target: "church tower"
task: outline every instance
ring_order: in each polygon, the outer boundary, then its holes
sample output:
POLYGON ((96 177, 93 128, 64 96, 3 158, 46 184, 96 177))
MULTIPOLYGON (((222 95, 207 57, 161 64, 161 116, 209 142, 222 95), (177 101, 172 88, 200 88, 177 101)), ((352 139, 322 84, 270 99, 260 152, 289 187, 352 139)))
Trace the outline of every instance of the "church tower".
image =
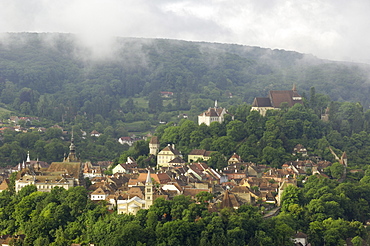
POLYGON ((145 184, 145 209, 149 209, 150 207, 153 203, 153 184, 150 173, 150 169, 149 168, 145 184))
POLYGON ((64 158, 64 162, 78 162, 79 160, 80 159, 76 156, 76 152, 74 143, 73 130, 72 132, 71 143, 69 148, 70 150, 70 151, 68 156, 64 158))
POLYGON ((157 136, 153 136, 150 141, 149 143, 150 155, 157 155, 157 154, 159 151, 160 144, 157 136))

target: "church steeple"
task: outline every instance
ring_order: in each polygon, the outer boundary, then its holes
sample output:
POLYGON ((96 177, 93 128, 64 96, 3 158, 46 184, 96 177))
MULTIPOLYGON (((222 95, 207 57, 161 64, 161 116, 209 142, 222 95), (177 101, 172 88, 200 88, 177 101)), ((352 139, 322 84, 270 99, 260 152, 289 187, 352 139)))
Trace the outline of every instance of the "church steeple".
POLYGON ((72 130, 71 143, 69 148, 70 150, 68 157, 65 157, 64 161, 69 162, 75 162, 79 161, 79 158, 77 158, 76 153, 74 142, 74 139, 73 132, 72 130))
POLYGON ((29 163, 31 162, 29 152, 28 150, 26 163, 30 164, 29 163))
POLYGON ((149 168, 145 184, 145 208, 147 209, 151 208, 150 207, 153 203, 153 183, 151 177, 150 170, 149 168))
POLYGON ((296 84, 293 84, 292 92, 293 91, 297 91, 296 86, 296 84))

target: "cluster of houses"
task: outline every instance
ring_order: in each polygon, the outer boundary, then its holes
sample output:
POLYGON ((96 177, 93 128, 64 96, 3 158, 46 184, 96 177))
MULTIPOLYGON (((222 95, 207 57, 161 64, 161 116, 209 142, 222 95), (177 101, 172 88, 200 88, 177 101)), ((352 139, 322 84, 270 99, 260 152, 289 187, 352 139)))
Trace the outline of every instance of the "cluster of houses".
MULTIPOLYGON (((209 202, 209 209, 214 211, 226 207, 238 208, 243 204, 270 204, 274 206, 279 206, 282 193, 287 186, 297 184, 296 177, 300 175, 314 174, 325 175, 322 171, 332 163, 325 161, 300 160, 284 163, 280 169, 243 161, 240 156, 236 153, 229 157, 227 166, 221 170, 211 168, 205 163, 210 159, 213 152, 201 149, 194 149, 188 155, 186 161, 180 151, 176 149, 175 144, 170 144, 161 149, 157 136, 152 137, 149 143, 150 155, 157 160, 156 168, 140 168, 133 158, 128 157, 126 162, 112 168, 113 175, 104 175, 104 171, 111 163, 102 163, 95 165, 89 162, 82 163, 76 154, 75 147, 72 136, 69 154, 65 156, 62 162, 54 162, 50 164, 36 160, 30 160, 29 154, 24 162, 8 169, 8 173, 17 172, 15 186, 16 192, 27 185, 33 184, 41 191, 49 191, 56 186, 68 189, 75 186, 86 185, 86 180, 89 180, 90 199, 94 201, 105 201, 109 209, 116 209, 118 213, 130 213, 135 214, 139 209, 149 208, 155 199, 159 197, 170 199, 178 195, 185 195, 196 199, 197 193, 206 192, 213 194, 213 198, 209 202)), ((292 91, 272 91, 267 98, 256 98, 254 104, 257 108, 251 108, 263 114, 266 110, 260 108, 264 105, 270 107, 276 105, 281 101, 287 100, 293 104, 302 102, 294 86, 292 91)), ((198 116, 198 123, 208 125, 214 121, 222 122, 226 114, 229 114, 226 109, 218 107, 216 100, 214 108, 210 108, 198 116)), ((296 145, 292 153, 298 157, 307 157, 307 150, 301 145, 296 145)), ((6 189, 9 183, 4 173, 1 177, 0 191, 6 189)), ((120 143, 132 145, 133 138, 119 138, 120 143)))
MULTIPOLYGON (((187 161, 183 160, 183 155, 171 144, 160 150, 160 145, 157 137, 152 137, 149 143, 150 153, 157 158, 157 168, 140 168, 132 157, 128 157, 126 162, 119 164, 112 168, 113 175, 105 175, 104 171, 110 163, 100 163, 100 165, 93 165, 89 162, 82 163, 77 156, 72 136, 69 154, 65 156, 62 162, 54 162, 50 164, 36 160, 30 160, 29 154, 24 162, 12 168, 8 172, 17 172, 15 186, 16 192, 27 185, 33 184, 41 191, 48 192, 54 187, 62 187, 66 189, 76 186, 86 185, 86 179, 90 180, 88 188, 91 200, 96 202, 105 201, 109 210, 115 210, 119 213, 127 213, 136 214, 138 210, 149 208, 157 198, 171 199, 178 195, 189 196, 194 199, 202 192, 212 193, 213 198, 209 200, 209 211, 217 211, 225 207, 239 208, 243 204, 261 205, 273 207, 280 205, 281 194, 288 185, 297 185, 296 176, 314 173, 324 175, 322 171, 332 163, 325 161, 314 162, 310 160, 300 160, 284 163, 280 169, 243 161, 236 152, 228 160, 228 165, 221 170, 211 168, 205 162, 211 157, 212 151, 197 149, 190 152, 187 161)), ((304 155, 306 150, 302 145, 296 145, 294 153, 304 155)), ((0 192, 9 186, 8 179, 0 176, 3 180, 0 186, 0 192)))

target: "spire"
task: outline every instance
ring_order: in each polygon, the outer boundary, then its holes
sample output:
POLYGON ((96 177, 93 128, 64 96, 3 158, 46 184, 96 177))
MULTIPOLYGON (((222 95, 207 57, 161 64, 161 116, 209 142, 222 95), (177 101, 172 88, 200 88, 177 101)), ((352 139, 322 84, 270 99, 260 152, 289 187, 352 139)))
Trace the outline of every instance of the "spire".
POLYGON ((145 185, 152 185, 152 181, 150 171, 150 169, 148 169, 148 172, 145 185))
POLYGON ((227 208, 225 207, 231 208, 233 207, 229 194, 229 192, 230 191, 226 190, 222 201, 221 204, 221 208, 227 208))
POLYGON ((65 158, 65 161, 72 162, 78 161, 78 159, 76 155, 75 147, 74 142, 73 130, 72 129, 71 143, 69 148, 70 150, 69 154, 67 158, 65 158))
POLYGON ((215 100, 215 108, 217 108, 217 100, 215 100))
POLYGON ((30 159, 29 151, 28 150, 27 158, 26 162, 29 163, 31 162, 30 159))
POLYGON ((296 86, 294 83, 293 86, 292 91, 297 91, 296 86))
POLYGON ((148 169, 148 173, 147 178, 145 184, 145 208, 147 209, 151 208, 150 207, 153 203, 153 184, 150 173, 150 169, 148 169))

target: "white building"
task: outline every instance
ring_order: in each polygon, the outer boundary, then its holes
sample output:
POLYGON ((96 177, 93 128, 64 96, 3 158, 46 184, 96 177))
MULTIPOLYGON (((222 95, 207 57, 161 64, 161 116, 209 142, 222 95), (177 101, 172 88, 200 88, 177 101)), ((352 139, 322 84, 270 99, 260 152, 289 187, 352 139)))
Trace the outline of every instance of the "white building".
POLYGON ((208 126, 213 122, 217 122, 222 123, 226 114, 229 114, 227 110, 226 109, 221 107, 217 107, 217 101, 215 101, 215 106, 214 108, 210 108, 206 111, 198 115, 198 124, 200 125, 203 123, 207 125, 208 126))

